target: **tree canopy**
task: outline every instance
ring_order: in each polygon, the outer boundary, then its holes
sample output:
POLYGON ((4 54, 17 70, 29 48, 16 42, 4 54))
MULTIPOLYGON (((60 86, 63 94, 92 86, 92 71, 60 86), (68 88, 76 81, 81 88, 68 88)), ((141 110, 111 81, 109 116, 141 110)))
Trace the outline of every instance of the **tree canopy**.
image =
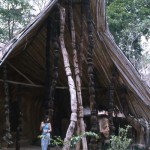
POLYGON ((129 59, 132 60, 133 58, 137 60, 140 59, 142 49, 140 44, 141 36, 143 35, 148 38, 150 34, 150 1, 148 0, 109 0, 107 4, 107 17, 109 25, 110 32, 112 33, 114 37, 116 42, 118 45, 129 59))
POLYGON ((27 24, 30 21, 31 17, 31 8, 32 8, 30 4, 29 4, 27 0, 1 0, 0 3, 0 41, 5 43, 6 42, 13 38, 14 34, 19 31, 19 30, 23 28, 23 26, 27 24))
MULTIPOLYGON (((107 18, 109 26, 110 31, 113 35, 117 44, 129 59, 133 62, 132 60, 136 61, 137 62, 141 61, 141 53, 142 49, 141 42, 141 36, 143 36, 144 35, 147 39, 150 38, 150 5, 150 1, 148 0, 107 0, 107 18)), ((47 0, 33 0, 29 1, 25 0, 0 0, 0 42, 4 42, 5 43, 11 39, 12 39, 14 35, 24 27, 31 19, 35 14, 35 8, 36 6, 36 11, 41 11, 41 10, 47 2, 47 0)))

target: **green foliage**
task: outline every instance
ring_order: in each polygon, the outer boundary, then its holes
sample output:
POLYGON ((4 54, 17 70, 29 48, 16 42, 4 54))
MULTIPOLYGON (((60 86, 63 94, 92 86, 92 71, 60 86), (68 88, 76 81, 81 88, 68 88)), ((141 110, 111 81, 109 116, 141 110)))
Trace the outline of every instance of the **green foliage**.
POLYGON ((119 134, 120 135, 116 136, 115 135, 111 136, 110 142, 111 140, 111 148, 108 149, 111 150, 127 150, 128 149, 131 142, 131 139, 127 136, 129 128, 131 128, 131 126, 127 126, 124 130, 124 128, 119 128, 119 134))
MULTIPOLYGON (((97 141, 99 138, 98 134, 97 134, 93 132, 89 131, 90 132, 86 132, 79 135, 74 136, 69 140, 71 141, 67 141, 71 143, 71 145, 69 146, 74 147, 82 138, 83 137, 94 137, 97 141)), ((57 147, 62 146, 64 142, 61 138, 60 136, 53 136, 55 137, 51 138, 51 142, 50 142, 52 146, 56 146, 57 147)), ((38 138, 42 138, 44 136, 40 135, 39 134, 38 138)))
POLYGON ((0 3, 0 38, 1 42, 5 42, 13 38, 14 34, 19 31, 22 27, 28 23, 31 18, 31 11, 30 11, 32 7, 29 4, 27 0, 1 0, 0 3))
POLYGON ((71 139, 71 147, 74 147, 82 138, 83 137, 94 137, 97 141, 99 138, 98 134, 97 134, 93 132, 89 131, 90 132, 86 132, 82 134, 75 136, 74 135, 71 139))
POLYGON ((115 39, 116 42, 129 59, 132 58, 138 59, 140 58, 142 49, 140 43, 140 39, 142 35, 149 37, 150 33, 150 1, 148 0, 109 0, 107 6, 107 17, 109 25, 110 31, 113 35, 115 39))
POLYGON ((55 137, 51 138, 51 143, 50 141, 51 145, 55 146, 59 146, 63 145, 63 141, 60 136, 53 136, 55 137))

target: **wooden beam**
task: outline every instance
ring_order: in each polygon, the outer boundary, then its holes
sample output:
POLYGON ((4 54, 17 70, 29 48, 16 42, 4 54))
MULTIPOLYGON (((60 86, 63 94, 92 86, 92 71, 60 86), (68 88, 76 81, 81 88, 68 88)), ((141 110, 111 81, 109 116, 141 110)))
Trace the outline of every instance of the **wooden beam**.
POLYGON ((20 85, 28 86, 35 87, 43 87, 43 85, 30 84, 17 81, 5 80, 5 81, 2 79, 0 79, 0 82, 6 82, 11 84, 20 85))
POLYGON ((6 63, 17 72, 26 79, 29 83, 34 84, 29 78, 20 71, 18 69, 8 62, 6 63))
MULTIPOLYGON (((72 4, 75 5, 81 5, 82 0, 72 0, 72 4)), ((66 0, 61 0, 61 4, 62 3, 65 5, 69 5, 69 4, 68 0, 64 1, 66 0)))
MULTIPOLYGON (((5 80, 5 83, 6 82, 10 84, 20 85, 34 87, 40 88, 45 86, 41 84, 42 85, 35 84, 31 84, 22 82, 9 80, 5 80)), ((57 86, 56 89, 64 90, 68 90, 69 88, 70 87, 62 86, 57 86)), ((95 90, 99 90, 97 91, 104 89, 106 89, 106 87, 99 87, 95 90)), ((87 87, 81 87, 82 90, 89 90, 89 88, 87 87)), ((0 82, 4 82, 4 81, 3 79, 0 79, 0 82)))

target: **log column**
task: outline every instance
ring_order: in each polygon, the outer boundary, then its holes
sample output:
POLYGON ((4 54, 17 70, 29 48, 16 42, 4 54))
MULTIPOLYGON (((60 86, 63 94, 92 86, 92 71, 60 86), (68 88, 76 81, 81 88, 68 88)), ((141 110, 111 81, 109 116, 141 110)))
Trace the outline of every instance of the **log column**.
POLYGON ((66 136, 64 140, 64 143, 63 150, 69 150, 70 148, 70 140, 74 132, 75 127, 77 119, 77 99, 76 94, 75 85, 74 81, 72 77, 72 72, 70 66, 68 53, 65 46, 64 36, 65 26, 65 15, 66 17, 65 9, 63 7, 59 6, 60 12, 60 35, 59 40, 60 38, 60 44, 63 57, 64 64, 66 75, 68 80, 68 84, 70 93, 71 105, 71 114, 70 123, 67 131, 66 136))
POLYGON ((18 84, 17 86, 17 103, 18 109, 17 113, 18 111, 17 118, 18 116, 17 120, 17 124, 16 135, 16 150, 20 150, 20 140, 22 133, 22 129, 23 117, 22 119, 23 116, 21 108, 21 102, 22 104, 21 99, 21 88, 18 84))
MULTIPOLYGON (((96 106, 95 95, 94 78, 93 61, 93 50, 94 46, 93 41, 93 32, 92 21, 90 9, 90 4, 89 0, 84 0, 85 9, 86 13, 87 26, 88 34, 88 48, 87 57, 88 69, 89 85, 89 90, 90 102, 91 118, 91 131, 97 133, 99 133, 98 122, 98 111, 96 106)), ((98 143, 95 138, 91 138, 90 142, 89 147, 90 150, 96 150, 100 149, 98 145, 98 143)))
MULTIPOLYGON (((82 102, 81 85, 81 81, 80 74, 79 65, 78 61, 79 63, 77 56, 76 43, 76 39, 75 28, 73 16, 72 1, 73 0, 69 0, 69 10, 70 14, 71 30, 72 43, 73 55, 73 61, 75 76, 76 89, 77 93, 78 107, 78 117, 77 130, 81 132, 78 134, 84 134, 85 132, 85 126, 83 118, 83 107, 82 102), (79 123, 79 127, 78 125, 79 123)), ((87 144, 86 137, 83 137, 82 140, 83 150, 87 150, 87 144)), ((80 145, 76 146, 76 150, 80 149, 80 145)))
POLYGON ((53 27, 52 34, 52 45, 54 58, 53 63, 53 78, 50 90, 50 95, 49 100, 50 98, 49 105, 49 115, 52 116, 53 116, 54 106, 54 100, 56 87, 58 76, 58 55, 59 45, 58 41, 59 39, 58 35, 59 25, 58 15, 59 15, 57 12, 53 15, 55 16, 55 20, 52 27, 53 27))
POLYGON ((128 111, 130 110, 128 105, 126 104, 128 103, 126 98, 127 90, 126 86, 124 85, 123 84, 120 88, 120 97, 123 110, 124 115, 127 116, 130 114, 128 113, 132 113, 128 111))
POLYGON ((52 117, 52 109, 51 111, 50 106, 51 104, 52 106, 52 102, 50 105, 50 47, 51 33, 51 23, 50 16, 47 20, 47 28, 46 43, 45 55, 46 59, 45 66, 46 71, 45 80, 45 99, 44 103, 45 115, 47 115, 51 117, 52 117))
POLYGON ((7 77, 7 68, 6 64, 4 64, 3 69, 3 73, 4 83, 4 87, 5 101, 5 106, 4 104, 5 110, 5 118, 6 116, 5 124, 6 128, 5 129, 5 136, 4 134, 3 139, 6 143, 11 144, 12 144, 11 137, 12 139, 12 136, 10 132, 10 125, 9 114, 10 116, 9 103, 10 99, 9 94, 9 86, 7 82, 6 83, 7 77))
POLYGON ((109 122, 110 136, 113 135, 114 135, 115 129, 113 121, 114 106, 114 98, 115 84, 115 79, 116 73, 114 68, 113 67, 112 74, 112 75, 109 88, 109 92, 108 105, 108 116, 109 122))

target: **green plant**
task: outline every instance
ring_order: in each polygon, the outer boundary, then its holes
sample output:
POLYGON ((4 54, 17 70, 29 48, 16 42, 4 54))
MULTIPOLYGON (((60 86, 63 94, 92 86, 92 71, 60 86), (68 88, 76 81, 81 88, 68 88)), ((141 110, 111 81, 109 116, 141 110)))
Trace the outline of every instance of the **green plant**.
POLYGON ((128 130, 132 127, 128 125, 125 129, 123 128, 119 128, 119 135, 118 136, 112 135, 114 136, 111 136, 110 141, 111 143, 110 142, 110 146, 109 150, 127 150, 128 149, 131 142, 131 140, 132 139, 128 138, 128 130))
POLYGON ((60 136, 53 136, 55 137, 51 138, 51 143, 50 141, 51 145, 55 146, 59 146, 63 145, 63 141, 60 136))
POLYGON ((94 137, 97 141, 99 139, 99 135, 93 132, 89 131, 90 132, 85 132, 79 135, 73 136, 71 139, 71 147, 73 147, 83 138, 81 137, 86 137, 84 136, 89 137, 94 137))
MULTIPOLYGON (((71 143, 70 146, 73 147, 83 138, 81 137, 86 137, 84 136, 89 137, 94 137, 97 141, 99 139, 99 135, 93 132, 89 131, 90 132, 86 132, 79 134, 81 135, 76 135, 71 138, 70 141, 67 141, 71 143)), ((60 136, 53 136, 55 137, 51 138, 51 142, 50 142, 52 146, 54 146, 58 148, 64 144, 64 143, 60 136)), ((39 135, 38 138, 42 138, 43 136, 44 135, 39 135)))

